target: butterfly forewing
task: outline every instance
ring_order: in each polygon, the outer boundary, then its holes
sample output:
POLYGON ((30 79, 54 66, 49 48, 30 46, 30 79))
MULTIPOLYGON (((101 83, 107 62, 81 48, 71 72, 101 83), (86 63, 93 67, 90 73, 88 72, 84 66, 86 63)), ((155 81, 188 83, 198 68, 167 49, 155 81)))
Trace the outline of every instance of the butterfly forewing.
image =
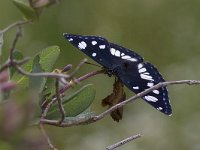
POLYGON ((112 61, 114 61, 114 63, 120 65, 125 61, 129 61, 133 63, 136 62, 138 63, 143 61, 143 58, 138 54, 129 49, 123 47, 116 44, 110 43, 110 49, 109 49, 111 54, 113 57, 112 61))
POLYGON ((95 61, 97 62, 106 68, 111 68, 111 62, 109 48, 109 44, 107 40, 101 37, 95 36, 85 36, 70 34, 64 34, 64 37, 71 43, 76 47, 79 49, 95 61))

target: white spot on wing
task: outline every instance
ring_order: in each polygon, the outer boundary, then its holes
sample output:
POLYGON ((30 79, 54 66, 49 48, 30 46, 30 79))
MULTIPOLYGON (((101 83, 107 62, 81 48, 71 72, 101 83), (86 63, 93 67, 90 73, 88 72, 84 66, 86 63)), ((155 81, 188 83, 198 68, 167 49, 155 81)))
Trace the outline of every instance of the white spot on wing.
POLYGON ((97 41, 92 41, 92 45, 96 45, 97 43, 97 41))
POLYGON ((130 58, 132 59, 127 59, 131 61, 137 62, 137 59, 135 58, 130 58))
POLYGON ((158 107, 157 110, 163 110, 163 108, 162 107, 158 107))
POLYGON ((138 63, 138 69, 141 69, 143 66, 144 65, 140 63, 139 65, 138 63))
POLYGON ((92 53, 92 56, 95 57, 96 55, 96 53, 92 53))
POLYGON ((143 79, 147 80, 154 81, 151 76, 143 74, 140 74, 140 77, 143 79))
POLYGON ((143 73, 143 72, 147 71, 146 68, 141 68, 140 70, 139 68, 139 73, 143 73))
POLYGON ((115 56, 120 57, 120 51, 118 50, 115 51, 115 56))
POLYGON ((148 96, 143 97, 148 101, 151 102, 157 102, 158 100, 156 97, 148 95, 148 96))
POLYGON ((150 74, 147 72, 142 73, 148 75, 150 74))
POLYGON ((117 51, 113 48, 110 48, 110 51, 112 55, 115 55, 115 51, 117 51))
POLYGON ((130 56, 126 55, 121 57, 123 58, 121 59, 126 59, 127 60, 131 58, 130 56))
POLYGON ((106 46, 104 45, 99 45, 100 50, 101 49, 105 49, 106 46))
POLYGON ((71 39, 68 39, 68 41, 73 41, 73 38, 69 38, 71 39))
POLYGON ((140 89, 138 88, 140 87, 137 86, 133 87, 133 89, 140 89))
POLYGON ((154 86, 154 83, 147 83, 147 86, 150 87, 154 86))
POLYGON ((153 90, 153 93, 158 94, 159 94, 159 91, 157 90, 153 90))
POLYGON ((85 49, 87 46, 87 44, 83 41, 79 43, 78 46, 79 49, 85 49))
POLYGON ((121 56, 124 56, 126 54, 122 53, 121 52, 121 56))

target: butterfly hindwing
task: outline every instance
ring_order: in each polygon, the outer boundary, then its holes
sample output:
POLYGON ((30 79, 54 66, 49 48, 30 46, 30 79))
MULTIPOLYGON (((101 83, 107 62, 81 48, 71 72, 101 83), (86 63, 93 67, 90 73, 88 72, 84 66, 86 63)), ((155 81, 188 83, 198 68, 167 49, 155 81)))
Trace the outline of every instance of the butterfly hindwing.
MULTIPOLYGON (((136 65, 130 62, 125 62, 127 63, 126 65, 122 65, 122 67, 117 69, 117 75, 127 87, 135 93, 139 93, 161 82, 163 82, 165 81, 162 77, 161 75, 155 67, 151 64, 147 62, 143 62, 139 63, 136 65)), ((143 99, 155 108, 160 111, 168 115, 170 115, 172 112, 171 107, 169 101, 167 88, 165 87, 161 87, 160 89, 154 90, 141 98, 143 99)))

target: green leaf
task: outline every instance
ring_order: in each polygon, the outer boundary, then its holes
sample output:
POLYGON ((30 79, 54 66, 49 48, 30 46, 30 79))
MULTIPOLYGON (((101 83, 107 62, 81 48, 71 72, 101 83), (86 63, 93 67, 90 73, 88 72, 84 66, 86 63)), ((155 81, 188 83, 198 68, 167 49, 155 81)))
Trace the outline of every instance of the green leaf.
MULTIPOLYGON (((39 94, 43 89, 46 81, 46 78, 42 77, 30 77, 29 80, 30 80, 29 83, 29 87, 33 89, 38 89, 39 94)), ((34 59, 32 67, 32 71, 30 72, 34 73, 43 72, 43 71, 40 64, 39 63, 39 56, 37 55, 34 59)))
MULTIPOLYGON (((52 46, 44 49, 34 57, 27 62, 26 64, 22 65, 23 70, 24 70, 27 72, 34 72, 34 73, 46 71, 44 72, 51 72, 54 65, 60 53, 60 50, 58 46, 52 46)), ((20 74, 16 72, 13 76, 12 79, 13 80, 19 85, 24 88, 26 88, 30 86, 32 87, 36 87, 40 90, 37 92, 41 92, 42 91, 44 87, 46 82, 46 78, 38 77, 31 77, 31 78, 20 74)))
MULTIPOLYGON (((37 60, 34 64, 35 67, 33 67, 33 71, 31 72, 51 72, 53 68, 53 66, 58 58, 60 53, 60 50, 58 46, 52 46, 47 48, 43 50, 42 50, 38 57, 39 57, 38 62, 37 60)), ((33 81, 30 83, 34 83, 31 85, 37 85, 38 88, 39 86, 39 92, 42 92, 43 88, 44 89, 46 81, 47 81, 47 78, 33 77, 33 81), (35 80, 40 80, 39 82, 35 80)), ((52 87, 47 87, 50 88, 52 87)))
POLYGON ((43 100, 47 100, 48 99, 52 96, 53 96, 53 95, 55 92, 55 79, 51 78, 47 78, 47 80, 45 84, 45 86, 41 94, 41 102, 42 104, 43 100))
POLYGON ((28 1, 29 0, 13 0, 14 5, 23 13, 24 17, 28 20, 33 20, 38 19, 38 15, 36 11, 36 10, 33 9, 30 5, 28 1))
MULTIPOLYGON (((23 88, 27 88, 29 84, 29 78, 26 76, 22 75, 17 72, 15 72, 11 79, 17 83, 18 85, 19 86, 23 88)), ((22 65, 23 70, 27 72, 31 72, 32 70, 33 63, 33 59, 29 60, 26 64, 22 65)))
POLYGON ((3 33, 0 33, 0 57, 2 55, 2 51, 3 41, 3 33))
MULTIPOLYGON (((73 117, 78 115, 84 111, 89 108, 89 107, 92 103, 95 98, 95 94, 96 92, 93 85, 91 84, 89 84, 82 87, 82 88, 70 96, 69 97, 65 97, 61 100, 63 100, 63 106, 65 110, 66 114, 66 117, 73 117)), ((59 119, 61 115, 60 114, 59 107, 58 109, 58 104, 56 104, 53 106, 52 107, 47 115, 48 118, 55 119, 59 119)))
POLYGON ((43 50, 42 51, 39 56, 40 57, 40 61, 39 62, 41 66, 44 71, 49 72, 51 71, 54 64, 58 58, 60 53, 60 50, 58 46, 52 46, 50 47, 49 47, 43 50))

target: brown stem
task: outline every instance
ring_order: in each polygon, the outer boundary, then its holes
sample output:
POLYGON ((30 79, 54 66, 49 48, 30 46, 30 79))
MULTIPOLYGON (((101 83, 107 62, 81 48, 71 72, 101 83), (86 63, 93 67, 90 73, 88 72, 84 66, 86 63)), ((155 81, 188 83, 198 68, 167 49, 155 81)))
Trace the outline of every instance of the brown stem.
POLYGON ((113 106, 107 110, 100 114, 92 117, 90 118, 82 118, 78 120, 67 120, 61 124, 59 124, 57 120, 55 120, 41 119, 41 123, 46 124, 47 124, 60 127, 65 127, 76 126, 91 123, 93 123, 104 118, 104 117, 108 115, 113 111, 117 109, 122 107, 127 104, 134 101, 139 98, 147 94, 152 91, 160 88, 163 87, 170 85, 180 84, 184 84, 193 85, 200 84, 200 80, 180 80, 176 81, 173 81, 163 82, 156 85, 150 88, 145 90, 146 91, 141 92, 134 96, 124 101, 113 106))
POLYGON ((113 150, 127 143, 137 139, 141 137, 143 135, 139 134, 138 134, 131 136, 116 143, 112 145, 106 147, 106 150, 113 150))
POLYGON ((65 111, 63 106, 62 103, 59 91, 59 79, 56 79, 55 88, 56 86, 56 98, 58 102, 59 109, 61 114, 61 118, 60 123, 62 123, 65 118, 65 111))

